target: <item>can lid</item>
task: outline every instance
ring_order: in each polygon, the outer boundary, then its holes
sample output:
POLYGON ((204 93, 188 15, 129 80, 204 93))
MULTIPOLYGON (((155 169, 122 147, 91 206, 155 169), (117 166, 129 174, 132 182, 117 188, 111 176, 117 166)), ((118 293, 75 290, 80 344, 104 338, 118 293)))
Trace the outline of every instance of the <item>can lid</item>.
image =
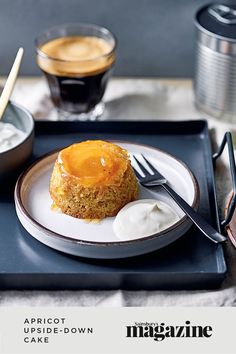
POLYGON ((210 4, 199 9, 196 15, 196 24, 199 29, 203 31, 207 31, 209 34, 227 39, 236 40, 236 3, 229 6, 222 4, 210 4))

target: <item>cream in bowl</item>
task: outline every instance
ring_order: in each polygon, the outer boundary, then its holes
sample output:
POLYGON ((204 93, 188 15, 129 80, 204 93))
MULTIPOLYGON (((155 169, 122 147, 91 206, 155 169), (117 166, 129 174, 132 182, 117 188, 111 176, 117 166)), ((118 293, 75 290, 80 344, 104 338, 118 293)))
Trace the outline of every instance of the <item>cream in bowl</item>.
POLYGON ((34 121, 32 116, 27 110, 15 103, 9 102, 6 110, 0 122, 0 178, 7 176, 22 167, 26 161, 30 156, 32 152, 34 132, 34 121))
POLYGON ((15 127, 13 124, 0 121, 0 153, 8 150, 12 148, 13 148, 23 141, 26 136, 26 133, 25 133, 21 130, 15 127))
POLYGON ((130 240, 144 237, 157 234, 163 231, 179 221, 180 218, 172 207, 165 202, 153 199, 143 199, 129 203, 119 211, 113 223, 113 230, 117 237, 121 240, 130 240))

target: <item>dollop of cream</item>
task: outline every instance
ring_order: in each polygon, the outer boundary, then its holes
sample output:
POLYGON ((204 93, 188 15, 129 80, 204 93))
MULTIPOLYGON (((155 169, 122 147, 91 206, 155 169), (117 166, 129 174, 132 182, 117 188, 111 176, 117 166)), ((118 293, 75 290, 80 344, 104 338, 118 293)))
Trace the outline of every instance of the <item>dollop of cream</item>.
POLYGON ((144 199, 129 203, 119 211, 113 223, 113 230, 117 237, 121 240, 130 240, 147 236, 153 235, 162 231, 166 229, 175 223, 180 219, 176 212, 173 209, 173 208, 164 202, 158 200, 150 199, 144 199))
POLYGON ((16 146, 22 141, 23 141, 26 135, 25 133, 18 129, 13 125, 9 123, 1 122, 0 123, 0 152, 3 152, 8 150, 16 146))

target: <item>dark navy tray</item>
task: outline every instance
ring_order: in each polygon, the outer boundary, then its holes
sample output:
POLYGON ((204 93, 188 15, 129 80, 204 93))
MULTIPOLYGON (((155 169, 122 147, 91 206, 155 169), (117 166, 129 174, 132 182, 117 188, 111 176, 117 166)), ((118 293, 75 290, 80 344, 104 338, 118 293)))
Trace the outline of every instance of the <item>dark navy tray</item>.
MULTIPOLYGON (((193 227, 180 239, 165 248, 147 255, 121 260, 91 260, 67 255, 54 250, 42 244, 28 234, 20 224, 16 216, 13 197, 14 184, 16 176, 0 184, 0 289, 7 289, 174 289, 205 289, 218 287, 224 279, 227 270, 222 247, 211 242, 193 227)), ((162 149, 174 155, 186 163, 194 173, 199 183, 201 196, 199 212, 213 225, 219 229, 219 220, 216 200, 211 145, 206 121, 176 122, 113 122, 36 122, 35 133, 34 159, 56 148, 60 148, 77 141, 88 139, 118 139, 148 144, 162 149)))

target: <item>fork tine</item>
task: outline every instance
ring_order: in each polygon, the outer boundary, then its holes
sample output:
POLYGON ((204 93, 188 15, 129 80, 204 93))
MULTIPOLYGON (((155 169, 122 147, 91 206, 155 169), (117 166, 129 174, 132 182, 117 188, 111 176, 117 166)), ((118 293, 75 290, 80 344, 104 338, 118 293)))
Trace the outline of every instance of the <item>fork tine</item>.
POLYGON ((143 179, 145 177, 141 176, 141 174, 135 169, 136 168, 132 166, 136 176, 138 179, 139 180, 143 179))
POLYGON ((141 171, 143 172, 144 176, 149 175, 150 175, 150 172, 142 165, 144 164, 140 164, 142 163, 133 155, 133 157, 138 165, 141 171))
POLYGON ((153 173, 158 172, 155 167, 151 164, 143 154, 141 154, 142 157, 149 167, 153 173))

